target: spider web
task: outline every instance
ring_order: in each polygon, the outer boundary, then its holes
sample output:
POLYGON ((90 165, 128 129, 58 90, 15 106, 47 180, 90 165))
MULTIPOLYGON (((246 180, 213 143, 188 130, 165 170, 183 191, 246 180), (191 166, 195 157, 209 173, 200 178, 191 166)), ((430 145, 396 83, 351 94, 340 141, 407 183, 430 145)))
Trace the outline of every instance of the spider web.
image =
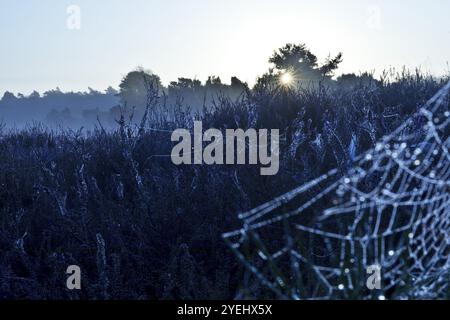
POLYGON ((422 299, 449 297, 450 269, 450 204, 449 105, 450 82, 448 83, 412 117, 390 135, 382 139, 374 148, 358 158, 355 167, 342 177, 336 169, 248 212, 238 215, 243 224, 242 229, 222 235, 230 247, 262 284, 272 290, 278 298, 285 299, 384 299, 422 299), (381 284, 374 290, 370 290, 367 283, 370 276, 368 269, 379 269, 381 284))

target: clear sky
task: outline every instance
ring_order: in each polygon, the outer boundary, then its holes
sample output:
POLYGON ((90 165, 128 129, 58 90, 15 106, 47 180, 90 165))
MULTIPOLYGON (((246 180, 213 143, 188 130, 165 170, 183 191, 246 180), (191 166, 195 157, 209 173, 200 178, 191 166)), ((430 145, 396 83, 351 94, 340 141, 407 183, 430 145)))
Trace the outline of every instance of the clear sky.
POLYGON ((34 89, 42 91, 58 86, 63 90, 84 90, 89 86, 100 90, 110 85, 117 87, 122 76, 139 65, 160 75, 165 84, 180 77, 196 77, 203 81, 209 75, 219 75, 226 83, 233 74, 251 83, 269 68, 267 61, 273 50, 289 42, 306 43, 321 60, 340 51, 344 52, 344 62, 339 72, 380 71, 390 66, 399 67, 404 65, 411 68, 418 66, 437 75, 449 73, 447 63, 450 59, 450 0, 313 0, 71 0, 0 0, 0 95, 6 90, 28 94, 34 89), (66 12, 70 4, 80 7, 80 29, 71 30, 68 26, 75 16, 66 12))

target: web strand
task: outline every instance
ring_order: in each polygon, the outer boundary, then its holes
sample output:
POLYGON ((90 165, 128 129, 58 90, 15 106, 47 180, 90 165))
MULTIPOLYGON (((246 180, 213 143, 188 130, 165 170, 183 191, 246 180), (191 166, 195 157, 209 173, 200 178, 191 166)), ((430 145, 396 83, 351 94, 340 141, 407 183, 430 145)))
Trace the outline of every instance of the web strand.
POLYGON ((257 279, 281 298, 303 299, 350 298, 375 298, 381 296, 393 299, 414 298, 442 298, 447 294, 450 272, 450 203, 449 106, 450 83, 448 83, 413 116, 391 134, 382 139, 375 147, 358 158, 356 166, 343 177, 338 177, 338 170, 334 170, 240 216, 243 225, 241 229, 222 235, 243 263, 255 274, 257 279), (381 289, 372 291, 366 287, 367 267, 380 266, 382 277, 381 289))

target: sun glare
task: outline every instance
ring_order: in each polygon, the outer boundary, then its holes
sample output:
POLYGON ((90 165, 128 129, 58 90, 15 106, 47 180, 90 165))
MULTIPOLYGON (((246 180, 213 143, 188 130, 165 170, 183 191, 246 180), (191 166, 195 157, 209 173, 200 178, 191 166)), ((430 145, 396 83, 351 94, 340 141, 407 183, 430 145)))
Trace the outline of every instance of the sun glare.
POLYGON ((283 74, 280 79, 282 84, 285 86, 287 86, 291 85, 293 81, 293 77, 291 73, 287 72, 283 74))

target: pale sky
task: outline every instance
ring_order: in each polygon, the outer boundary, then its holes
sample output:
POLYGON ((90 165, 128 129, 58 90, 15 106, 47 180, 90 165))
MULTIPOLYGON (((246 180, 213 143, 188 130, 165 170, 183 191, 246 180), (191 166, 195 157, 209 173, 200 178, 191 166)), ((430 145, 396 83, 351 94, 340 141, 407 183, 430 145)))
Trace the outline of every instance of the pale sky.
POLYGON ((412 68, 417 67, 437 75, 449 73, 450 49, 450 0, 314 0, 187 0, 0 0, 0 96, 6 90, 28 94, 34 89, 41 92, 58 86, 63 90, 85 90, 89 87, 102 90, 110 85, 117 87, 122 77, 138 65, 159 74, 165 84, 180 77, 195 77, 203 81, 210 75, 218 75, 226 83, 232 75, 253 84, 257 76, 267 71, 269 65, 267 61, 273 50, 289 42, 306 43, 322 62, 329 54, 344 53, 344 61, 339 72, 380 71, 391 66, 412 68), (70 4, 80 7, 80 29, 70 30, 67 19, 75 17, 66 13, 70 4))

